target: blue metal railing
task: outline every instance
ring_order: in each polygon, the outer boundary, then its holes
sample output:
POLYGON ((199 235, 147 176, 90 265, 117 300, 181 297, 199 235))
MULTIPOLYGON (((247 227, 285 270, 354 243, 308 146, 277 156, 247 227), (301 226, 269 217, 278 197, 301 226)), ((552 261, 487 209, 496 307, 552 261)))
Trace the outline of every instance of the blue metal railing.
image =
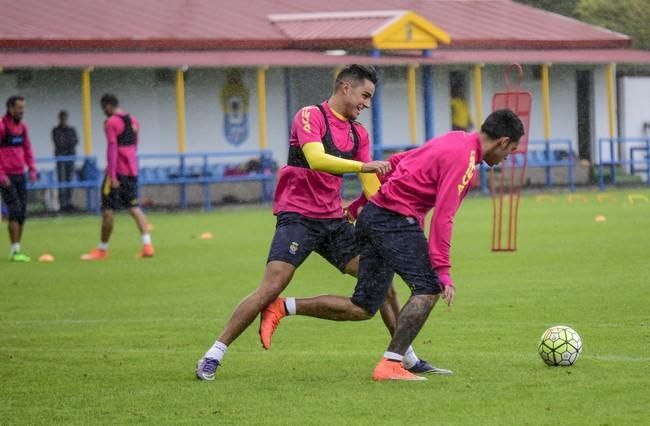
POLYGON ((650 137, 636 137, 634 138, 598 138, 598 173, 599 185, 601 190, 605 190, 605 168, 609 168, 610 174, 610 182, 612 185, 616 184, 616 166, 629 166, 631 174, 646 172, 646 184, 650 186, 650 137), (629 154, 626 160, 621 159, 618 154, 627 150, 629 154), (607 159, 604 158, 603 145, 605 145, 605 150, 609 155, 607 159), (639 157, 635 154, 641 154, 639 157))
POLYGON ((38 176, 36 182, 28 185, 28 190, 67 189, 65 188, 86 190, 86 206, 89 211, 93 210, 98 211, 99 207, 97 193, 100 183, 100 176, 97 169, 97 158, 94 156, 60 156, 58 157, 50 157, 36 158, 35 161, 38 172, 38 176), (56 164, 60 162, 74 162, 76 167, 78 163, 82 164, 81 168, 75 167, 71 177, 71 181, 59 181, 56 168, 56 164))
MULTIPOLYGON (((187 207, 186 186, 192 184, 198 184, 203 186, 204 205, 207 211, 213 207, 210 198, 210 185, 216 183, 251 181, 262 182, 262 201, 271 201, 275 185, 276 166, 270 150, 257 150, 253 151, 207 152, 176 154, 138 154, 139 174, 139 186, 158 185, 179 185, 180 207, 187 207), (249 162, 242 165, 242 158, 249 162), (149 166, 141 163, 154 162, 149 166)), ((74 188, 87 190, 87 210, 99 212, 99 189, 104 173, 97 168, 97 158, 93 156, 62 156, 56 157, 36 158, 36 166, 39 171, 37 182, 28 185, 28 190, 40 190, 74 188), (75 170, 70 181, 58 181, 56 162, 75 162, 75 170), (82 167, 76 167, 80 162, 82 167)))

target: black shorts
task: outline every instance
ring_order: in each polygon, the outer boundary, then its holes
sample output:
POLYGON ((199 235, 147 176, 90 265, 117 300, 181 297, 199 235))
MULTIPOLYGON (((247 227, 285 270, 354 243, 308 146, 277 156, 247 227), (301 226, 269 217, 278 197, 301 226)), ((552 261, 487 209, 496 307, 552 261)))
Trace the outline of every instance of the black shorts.
POLYGON ((26 216, 27 195, 26 186, 26 180, 23 174, 14 175, 12 174, 8 176, 10 182, 8 188, 0 184, 0 192, 3 202, 7 205, 8 211, 8 219, 22 224, 25 222, 26 216))
POLYGON ((438 294, 442 291, 437 275, 430 262, 428 242, 416 218, 402 216, 369 202, 358 217, 356 228, 361 252, 358 281, 351 301, 373 315, 380 308, 385 298, 395 273, 403 279, 411 290, 411 295, 438 294))
POLYGON ((298 268, 313 250, 338 269, 343 272, 350 261, 359 254, 358 246, 353 225, 346 218, 336 219, 312 219, 297 213, 286 212, 278 214, 275 234, 271 245, 267 263, 271 261, 283 261, 298 268))
POLYGON ((117 175, 119 186, 118 188, 112 188, 110 177, 105 176, 102 186, 102 209, 104 210, 108 209, 117 210, 121 208, 127 208, 138 207, 139 204, 137 195, 138 189, 138 176, 131 176, 117 175))

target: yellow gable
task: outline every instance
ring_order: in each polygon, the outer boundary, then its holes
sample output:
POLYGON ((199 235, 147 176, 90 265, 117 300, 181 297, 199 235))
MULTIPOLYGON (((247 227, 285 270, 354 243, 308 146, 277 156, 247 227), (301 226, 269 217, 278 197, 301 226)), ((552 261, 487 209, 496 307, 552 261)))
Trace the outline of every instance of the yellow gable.
POLYGON ((450 36, 445 31, 434 25, 422 17, 411 11, 407 11, 386 24, 376 31, 373 35, 373 44, 375 48, 384 50, 415 49, 435 49, 439 43, 449 44, 451 40, 450 36))

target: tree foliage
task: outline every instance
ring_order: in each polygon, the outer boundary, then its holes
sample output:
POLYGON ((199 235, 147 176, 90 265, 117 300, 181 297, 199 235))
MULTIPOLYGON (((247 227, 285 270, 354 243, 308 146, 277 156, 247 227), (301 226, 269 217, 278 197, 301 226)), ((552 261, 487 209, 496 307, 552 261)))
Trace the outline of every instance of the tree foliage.
POLYGON ((634 47, 644 49, 650 49, 650 0, 619 0, 615 1, 609 0, 515 0, 519 2, 540 9, 560 14, 625 34, 632 38, 634 47))
POLYGON ((586 22, 597 25, 602 26, 611 30, 623 33, 631 37, 635 47, 645 49, 650 49, 650 0, 621 0, 617 1, 603 0, 580 0, 575 10, 576 17, 586 22))

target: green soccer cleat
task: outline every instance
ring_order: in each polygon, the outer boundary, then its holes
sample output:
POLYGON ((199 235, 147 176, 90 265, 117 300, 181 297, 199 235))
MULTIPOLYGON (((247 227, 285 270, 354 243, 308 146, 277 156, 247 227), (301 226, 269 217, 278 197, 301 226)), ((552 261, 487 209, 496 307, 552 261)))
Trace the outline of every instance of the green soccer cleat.
POLYGON ((9 260, 13 262, 30 262, 31 258, 28 256, 22 253, 19 252, 15 252, 10 255, 9 260))

